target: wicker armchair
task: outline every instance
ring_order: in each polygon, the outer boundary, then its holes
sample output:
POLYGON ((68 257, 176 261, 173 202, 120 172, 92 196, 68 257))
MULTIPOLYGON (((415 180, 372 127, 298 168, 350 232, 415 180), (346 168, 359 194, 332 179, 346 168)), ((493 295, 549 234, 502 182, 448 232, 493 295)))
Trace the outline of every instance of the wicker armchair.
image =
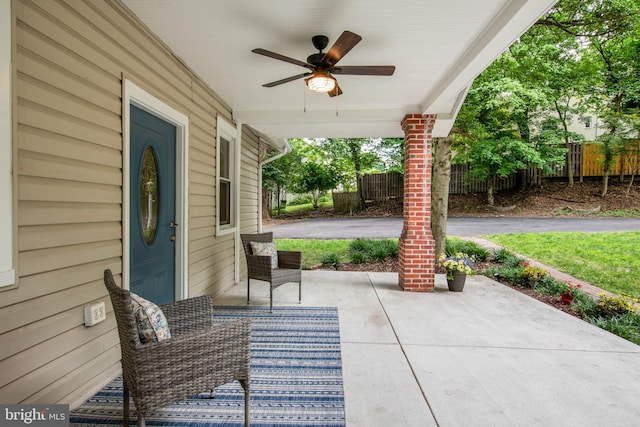
POLYGON ((138 426, 145 426, 145 418, 155 409, 174 403, 237 379, 244 389, 245 401, 245 426, 249 426, 249 376, 251 326, 249 318, 218 325, 213 324, 212 300, 210 296, 196 297, 161 306, 169 327, 171 338, 161 341, 144 344, 140 342, 129 291, 120 288, 115 282, 110 270, 104 270, 104 281, 110 295, 116 318, 121 345, 124 390, 123 403, 123 425, 129 426, 129 390, 132 395, 138 414, 138 426))
POLYGON ((278 261, 278 268, 272 268, 270 256, 263 256, 253 255, 250 243, 255 242, 267 243, 273 241, 273 236, 271 232, 251 234, 241 234, 241 238, 244 248, 248 271, 247 286, 247 304, 250 304, 250 280, 253 279, 269 282, 270 286, 270 311, 272 311, 273 305, 273 289, 274 289, 286 283, 298 283, 299 291, 299 304, 301 301, 301 252, 293 251, 277 251, 278 261))

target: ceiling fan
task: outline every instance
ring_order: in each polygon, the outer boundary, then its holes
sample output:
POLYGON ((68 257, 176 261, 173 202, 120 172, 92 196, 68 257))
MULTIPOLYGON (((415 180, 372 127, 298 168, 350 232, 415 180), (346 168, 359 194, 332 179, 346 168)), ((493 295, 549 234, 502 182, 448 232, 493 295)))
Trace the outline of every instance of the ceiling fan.
POLYGON ((310 71, 265 84, 262 87, 273 87, 305 77, 306 83, 309 89, 315 92, 328 93, 331 98, 343 94, 333 74, 352 75, 391 76, 395 70, 395 66, 347 66, 337 67, 336 64, 358 43, 362 40, 361 36, 349 31, 344 31, 328 51, 323 53, 328 44, 328 37, 323 35, 312 36, 312 43, 319 52, 308 56, 306 63, 283 55, 259 48, 251 50, 255 53, 303 67, 310 71))

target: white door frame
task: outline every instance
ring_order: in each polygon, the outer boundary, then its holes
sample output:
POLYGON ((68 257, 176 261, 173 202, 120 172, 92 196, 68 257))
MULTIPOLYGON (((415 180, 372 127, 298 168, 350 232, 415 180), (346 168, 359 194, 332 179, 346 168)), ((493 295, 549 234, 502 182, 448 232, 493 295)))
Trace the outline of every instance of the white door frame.
POLYGON ((130 272, 130 209, 130 168, 129 164, 130 142, 130 106, 133 105, 165 121, 170 123, 176 127, 176 192, 175 221, 178 225, 175 231, 176 238, 175 245, 175 299, 179 300, 188 298, 188 152, 189 118, 184 114, 176 110, 127 79, 123 78, 123 237, 123 287, 129 290, 130 272))

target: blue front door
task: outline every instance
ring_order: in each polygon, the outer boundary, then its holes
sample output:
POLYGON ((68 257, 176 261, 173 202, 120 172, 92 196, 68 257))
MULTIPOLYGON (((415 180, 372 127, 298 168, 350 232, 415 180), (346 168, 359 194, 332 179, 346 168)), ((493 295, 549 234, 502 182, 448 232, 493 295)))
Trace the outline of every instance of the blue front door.
POLYGON ((130 250, 130 290, 135 293, 157 304, 175 301, 175 158, 176 128, 171 124, 132 105, 131 105, 130 134, 130 250))

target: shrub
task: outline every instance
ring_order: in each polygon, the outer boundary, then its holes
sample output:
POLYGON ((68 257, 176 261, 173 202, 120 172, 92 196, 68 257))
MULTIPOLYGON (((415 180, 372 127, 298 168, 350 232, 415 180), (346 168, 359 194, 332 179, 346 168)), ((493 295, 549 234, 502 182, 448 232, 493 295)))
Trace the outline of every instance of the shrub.
POLYGON ((598 317, 598 304, 596 300, 590 295, 583 292, 579 292, 575 297, 574 301, 572 305, 572 309, 580 316, 585 319, 598 317))
POLYGON ((494 251, 493 256, 494 260, 499 263, 509 267, 516 267, 524 263, 524 260, 518 257, 514 254, 508 250, 504 248, 499 248, 494 251))
POLYGON ((547 271, 541 268, 529 265, 525 265, 522 271, 522 278, 521 282, 522 286, 529 287, 533 288, 537 286, 544 278, 548 276, 547 271))
POLYGON ((630 313, 636 314, 635 304, 638 304, 638 299, 632 297, 624 293, 618 296, 610 296, 604 293, 599 293, 597 302, 599 315, 600 314, 605 317, 610 317, 630 313))
POLYGON ((354 251, 350 251, 350 256, 351 262, 352 262, 356 264, 360 264, 368 262, 368 257, 366 253, 362 251, 358 250, 354 251))
POLYGON ((613 317, 588 317, 586 320, 599 327, 634 343, 640 345, 640 316, 636 313, 627 312, 613 317))
POLYGON ((490 254, 489 251, 483 248, 474 242, 455 238, 447 238, 445 242, 445 254, 448 256, 452 256, 458 253, 465 253, 477 261, 482 262, 487 260, 490 254))
POLYGON ((353 260, 355 253, 361 253, 361 255, 355 255, 360 262, 367 262, 371 260, 378 261, 382 261, 389 257, 397 258, 398 254, 398 241, 389 239, 370 239, 360 238, 353 240, 349 246, 349 252, 353 262, 358 262, 353 260))
POLYGON ((326 266, 333 266, 336 268, 340 266, 341 262, 340 258, 337 254, 333 253, 329 254, 327 254, 322 256, 321 261, 322 264, 326 266))
POLYGON ((567 290, 567 286, 565 283, 556 281, 552 276, 548 275, 539 281, 536 287, 536 292, 541 294, 545 294, 554 296, 559 297, 567 290))
POLYGON ((289 207, 290 206, 294 206, 308 204, 312 203, 312 199, 310 196, 306 195, 301 195, 288 202, 289 207))
POLYGON ((493 276, 497 281, 504 282, 511 284, 520 284, 522 277, 522 267, 512 267, 507 265, 503 265, 498 267, 490 267, 485 271, 485 275, 489 276, 493 276))

